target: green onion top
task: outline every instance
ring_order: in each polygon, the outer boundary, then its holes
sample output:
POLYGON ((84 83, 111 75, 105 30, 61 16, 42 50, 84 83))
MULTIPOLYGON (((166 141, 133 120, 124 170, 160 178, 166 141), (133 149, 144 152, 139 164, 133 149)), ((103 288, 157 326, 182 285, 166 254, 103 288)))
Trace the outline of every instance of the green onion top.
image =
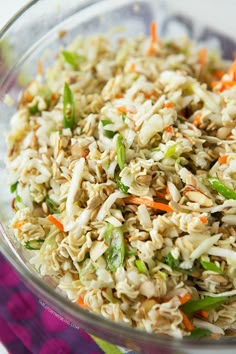
POLYGON ((190 301, 180 307, 187 315, 190 315, 197 312, 201 310, 208 310, 213 309, 218 307, 223 303, 224 303, 227 298, 225 297, 206 297, 202 299, 190 301))
POLYGON ((53 201, 48 195, 45 199, 46 204, 50 213, 53 214, 59 214, 60 212, 60 210, 58 208, 58 204, 53 201))
POLYGON ((62 55, 63 55, 65 61, 69 64, 75 69, 79 69, 79 67, 80 63, 81 63, 87 59, 85 57, 74 52, 64 51, 62 51, 62 55))
POLYGON ((64 128, 70 128, 72 131, 75 125, 75 106, 74 101, 73 94, 68 84, 66 83, 65 82, 64 89, 63 104, 64 122, 64 128))
POLYGON ((123 169, 125 165, 126 155, 126 149, 123 143, 123 139, 121 135, 119 135, 117 139, 116 147, 117 157, 117 161, 120 168, 121 171, 123 169))
POLYGON ((205 270, 209 270, 220 274, 223 274, 223 272, 220 267, 216 266, 215 263, 211 262, 203 261, 205 260, 200 259, 200 263, 205 270))
POLYGON ((232 199, 236 200, 236 192, 235 192, 229 188, 217 178, 213 177, 209 178, 208 177, 208 181, 213 189, 223 196, 227 199, 232 199))
POLYGON ((29 250, 38 250, 40 249, 42 244, 44 241, 45 240, 40 240, 41 239, 37 240, 31 240, 26 242, 25 244, 25 248, 29 250))
POLYGON ((145 264, 142 260, 139 259, 135 261, 135 264, 139 272, 142 273, 147 274, 148 270, 145 264))
POLYGON ((111 270, 111 271, 115 271, 121 266, 122 266, 125 256, 125 245, 123 233, 122 229, 119 227, 114 227, 110 224, 108 224, 107 227, 104 237, 105 242, 107 243, 109 247, 105 253, 104 256, 107 264, 107 268, 111 270))

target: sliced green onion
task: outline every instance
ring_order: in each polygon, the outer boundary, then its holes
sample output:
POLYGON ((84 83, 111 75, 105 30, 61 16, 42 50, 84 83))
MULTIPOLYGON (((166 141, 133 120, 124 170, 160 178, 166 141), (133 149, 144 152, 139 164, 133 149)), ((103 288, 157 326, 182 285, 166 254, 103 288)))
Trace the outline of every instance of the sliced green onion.
POLYGON ((115 174, 114 179, 116 183, 119 188, 123 193, 128 194, 128 191, 129 187, 125 186, 121 181, 117 175, 116 176, 115 174))
POLYGON ((18 195, 17 194, 15 198, 14 205, 15 209, 18 210, 23 209, 25 206, 22 201, 22 198, 18 195))
POLYGON ((68 84, 66 83, 65 82, 64 88, 63 105, 64 123, 64 128, 69 128, 72 130, 73 130, 75 123, 75 106, 74 101, 73 94, 68 84))
POLYGON ((15 199, 16 199, 16 201, 20 203, 21 201, 22 203, 22 199, 18 194, 15 199))
POLYGON ((101 121, 103 126, 103 127, 110 124, 112 124, 114 123, 110 120, 103 120, 101 121))
POLYGON ((173 41, 168 40, 162 44, 165 46, 163 47, 167 48, 171 48, 173 46, 174 42, 173 41))
POLYGON ((212 177, 207 179, 213 189, 223 196, 227 199, 231 199, 236 200, 236 192, 235 192, 229 188, 217 178, 212 177))
POLYGON ((45 200, 47 206, 49 211, 50 211, 51 214, 59 214, 60 212, 60 210, 58 208, 58 204, 54 202, 51 198, 47 196, 45 200))
POLYGON ((180 165, 182 165, 182 159, 183 158, 179 157, 176 159, 176 163, 180 165))
POLYGON ((184 274, 185 274, 192 277, 197 278, 201 275, 200 270, 196 267, 192 267, 192 268, 188 270, 184 269, 179 266, 180 265, 180 261, 177 259, 173 257, 171 253, 169 253, 166 257, 166 262, 172 269, 184 274))
POLYGON ((118 133, 110 130, 105 130, 106 136, 111 139, 112 138, 118 133))
POLYGON ((87 59, 83 56, 76 54, 78 53, 66 51, 62 51, 62 54, 64 58, 64 60, 74 68, 77 69, 79 69, 79 64, 87 59))
POLYGON ((45 100, 48 105, 49 105, 51 101, 52 91, 48 88, 47 87, 39 91, 39 95, 45 100))
POLYGON ((10 188, 10 192, 13 193, 16 191, 17 187, 17 186, 19 182, 17 180, 17 182, 11 185, 10 188))
POLYGON ((137 254, 137 250, 132 248, 131 249, 127 249, 126 247, 125 254, 127 257, 136 256, 137 254))
POLYGON ((172 254, 171 253, 170 251, 166 257, 166 263, 173 269, 174 269, 178 268, 180 263, 179 259, 174 258, 172 254))
POLYGON ((120 168, 121 171, 123 169, 125 165, 126 155, 126 149, 122 141, 123 139, 121 135, 119 135, 117 139, 116 147, 117 157, 117 161, 120 168))
POLYGON ((44 241, 45 240, 40 240, 40 239, 38 240, 31 240, 26 242, 24 246, 25 246, 26 249, 31 250, 38 250, 40 249, 42 244, 44 241))
POLYGON ((200 263, 205 270, 209 270, 220 274, 223 274, 223 272, 220 267, 216 266, 215 263, 211 262, 203 261, 205 260, 200 259, 200 263))
POLYGON ((210 336, 212 333, 212 332, 206 329, 198 328, 194 329, 190 332, 190 335, 186 338, 195 339, 199 339, 201 338, 210 336))
MULTIPOLYGON (((116 134, 118 132, 116 132, 109 130, 105 130, 105 133, 108 138, 113 138, 116 134)), ((101 121, 103 126, 104 127, 107 125, 112 124, 114 123, 110 120, 103 120, 101 121)))
POLYGON ((147 274, 148 272, 148 270, 145 264, 142 260, 139 259, 135 261, 135 264, 139 272, 142 273, 147 274))
POLYGON ((124 112, 122 112, 121 115, 122 120, 124 123, 127 115, 125 112, 124 112))
POLYGON ((180 53, 184 54, 186 57, 189 53, 189 49, 187 47, 185 48, 180 48, 180 53))
POLYGON ((164 158, 169 158, 175 155, 176 154, 176 150, 178 145, 178 143, 176 143, 169 147, 165 153, 164 158))
POLYGON ((109 247, 105 253, 104 252, 105 261, 106 259, 107 268, 114 272, 123 264, 125 256, 125 245, 123 233, 122 229, 119 227, 114 227, 110 224, 108 224, 106 230, 104 234, 104 239, 106 243, 107 243, 109 247))
POLYGON ((190 315, 197 312, 201 310, 207 310, 214 309, 220 306, 221 304, 225 302, 227 298, 225 297, 206 297, 203 299, 190 301, 180 307, 187 315, 190 315))
POLYGON ((40 113, 39 112, 38 104, 36 104, 32 106, 29 106, 29 112, 33 115, 38 114, 36 113, 40 113))
POLYGON ((156 148, 152 148, 150 151, 152 152, 161 151, 161 148, 159 147, 154 147, 156 148))

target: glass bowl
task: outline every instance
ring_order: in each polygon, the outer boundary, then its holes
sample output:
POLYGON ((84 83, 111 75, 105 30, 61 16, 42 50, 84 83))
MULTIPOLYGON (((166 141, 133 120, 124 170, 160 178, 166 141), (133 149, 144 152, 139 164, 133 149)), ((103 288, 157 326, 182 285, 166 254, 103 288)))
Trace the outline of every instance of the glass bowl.
MULTIPOLYGON (((16 14, 14 18, 0 31, 0 182, 1 189, 0 204, 0 250, 8 260, 20 274, 26 283, 37 296, 55 311, 68 320, 92 334, 121 346, 129 348, 145 354, 198 353, 203 352, 204 354, 219 353, 231 354, 235 351, 236 343, 236 337, 225 337, 218 340, 212 340, 194 341, 185 339, 181 340, 159 336, 134 329, 102 318, 92 313, 87 312, 69 301, 56 291, 52 279, 48 278, 42 279, 34 270, 28 260, 28 253, 17 244, 9 226, 9 222, 13 213, 11 207, 11 197, 7 182, 7 174, 4 162, 6 151, 5 137, 9 129, 9 122, 17 107, 17 100, 21 91, 37 73, 37 61, 43 54, 45 59, 45 66, 50 65, 61 44, 65 45, 71 41, 73 37, 79 34, 86 35, 94 33, 108 33, 115 40, 120 34, 110 30, 115 27, 125 27, 122 36, 135 36, 140 33, 148 34, 151 21, 157 21, 159 35, 164 38, 187 35, 203 45, 221 50, 225 59, 232 59, 236 47, 235 22, 226 21, 227 14, 221 15, 220 2, 209 0, 204 1, 204 10, 201 2, 193 2, 183 1, 165 0, 62 0, 37 0, 30 2, 16 14), (5 104, 7 94, 15 101, 11 106, 5 104), (211 10, 214 5, 214 18, 208 18, 208 14, 211 10)), ((234 13, 235 1, 230 1, 227 8, 228 14, 234 13)))

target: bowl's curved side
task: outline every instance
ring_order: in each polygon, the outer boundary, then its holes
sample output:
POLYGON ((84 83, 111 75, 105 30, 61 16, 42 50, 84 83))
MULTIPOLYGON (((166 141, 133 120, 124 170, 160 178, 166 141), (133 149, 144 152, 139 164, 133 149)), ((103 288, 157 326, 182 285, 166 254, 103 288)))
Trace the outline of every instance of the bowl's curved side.
POLYGON ((223 349, 225 354, 232 354, 232 349, 236 344, 236 337, 229 340, 224 338, 220 341, 212 340, 199 341, 183 340, 179 340, 172 338, 161 337, 154 334, 148 333, 131 328, 127 326, 104 319, 97 315, 89 312, 72 303, 55 290, 53 285, 41 279, 37 273, 32 271, 27 264, 17 253, 14 246, 8 237, 2 225, 0 223, 0 235, 3 235, 0 239, 0 250, 7 259, 23 279, 28 288, 41 300, 55 312, 70 322, 83 329, 91 334, 110 341, 115 344, 132 349, 143 354, 173 354, 180 350, 184 354, 197 354, 199 350, 204 351, 204 354, 221 353, 223 349))

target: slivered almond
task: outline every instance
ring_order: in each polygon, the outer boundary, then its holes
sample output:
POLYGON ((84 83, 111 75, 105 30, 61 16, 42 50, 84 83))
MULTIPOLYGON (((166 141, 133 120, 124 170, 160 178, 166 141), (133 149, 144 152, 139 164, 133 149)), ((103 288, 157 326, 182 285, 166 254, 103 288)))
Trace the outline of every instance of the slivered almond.
POLYGON ((213 206, 213 203, 211 199, 205 194, 197 189, 193 186, 191 185, 187 185, 184 190, 184 194, 190 201, 199 203, 202 206, 209 207, 213 206))

